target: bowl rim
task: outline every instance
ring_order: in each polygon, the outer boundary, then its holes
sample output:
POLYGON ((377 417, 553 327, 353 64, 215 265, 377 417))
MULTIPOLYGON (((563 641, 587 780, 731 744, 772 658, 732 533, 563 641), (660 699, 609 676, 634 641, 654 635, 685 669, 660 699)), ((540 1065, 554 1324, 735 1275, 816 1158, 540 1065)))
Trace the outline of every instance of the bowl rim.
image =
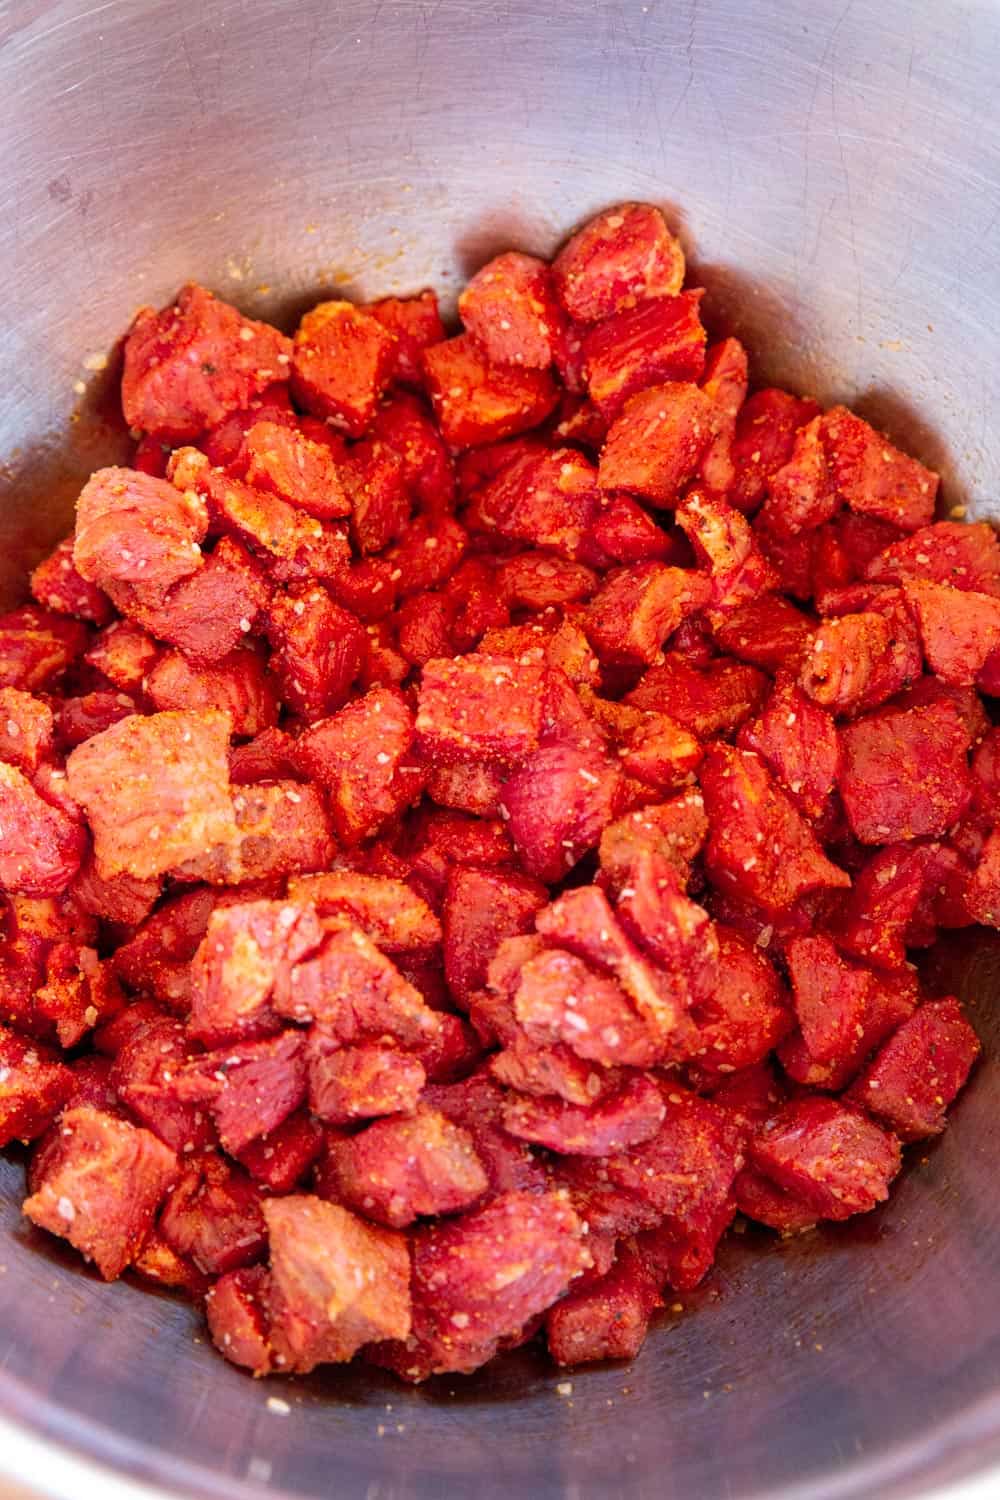
MULTIPOLYGON (((17 1483, 39 1500, 262 1500, 303 1500, 297 1493, 273 1487, 267 1479, 216 1475, 202 1466, 152 1449, 33 1391, 14 1373, 0 1370, 0 1477, 17 1483)), ((992 1393, 943 1424, 929 1430, 918 1444, 903 1444, 877 1457, 859 1457, 829 1475, 767 1491, 767 1500, 893 1500, 919 1496, 926 1500, 995 1500, 1000 1491, 1000 1393, 992 1393)), ((765 1500, 763 1494, 753 1493, 745 1500, 765 1500)))

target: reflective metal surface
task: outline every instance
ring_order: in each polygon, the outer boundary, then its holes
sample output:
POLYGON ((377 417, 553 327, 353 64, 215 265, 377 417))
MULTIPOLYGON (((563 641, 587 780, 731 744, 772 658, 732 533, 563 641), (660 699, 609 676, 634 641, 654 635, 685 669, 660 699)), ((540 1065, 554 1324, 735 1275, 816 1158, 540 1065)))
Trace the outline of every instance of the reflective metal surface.
MULTIPOLYGON (((1000 115, 995 102, 1000 10, 994 0, 646 0, 414 0, 296 0, 17 0, 0 8, 0 260, 4 290, 0 408, 0 595, 17 592, 25 566, 64 529, 80 476, 113 451, 113 341, 139 301, 163 301, 187 275, 268 316, 288 316, 318 294, 450 288, 501 244, 548 251, 572 222, 616 199, 651 196, 668 208, 709 288, 709 318, 749 340, 757 374, 851 401, 947 476, 947 500, 985 509, 1000 492, 1000 447, 990 429, 1000 398, 1000 115)), ((339 1372, 293 1384, 254 1384, 214 1358, 186 1307, 125 1283, 107 1288, 18 1220, 19 1164, 0 1162, 0 1467, 59 1496, 136 1500, 135 1483, 197 1496, 363 1497, 367 1500, 526 1496, 533 1500, 714 1500, 718 1497, 900 1496, 942 1487, 1000 1458, 1000 1211, 994 1162, 1000 1075, 988 1060, 942 1141, 918 1156, 885 1211, 785 1246, 754 1232, 732 1242, 711 1282, 664 1317, 634 1366, 575 1373, 570 1395, 542 1358, 526 1352, 481 1375, 407 1392, 375 1373, 339 1372), (115 1469, 113 1481, 76 1465, 75 1454, 115 1469)), ((951 955, 997 1054, 998 945, 962 941, 951 955)))

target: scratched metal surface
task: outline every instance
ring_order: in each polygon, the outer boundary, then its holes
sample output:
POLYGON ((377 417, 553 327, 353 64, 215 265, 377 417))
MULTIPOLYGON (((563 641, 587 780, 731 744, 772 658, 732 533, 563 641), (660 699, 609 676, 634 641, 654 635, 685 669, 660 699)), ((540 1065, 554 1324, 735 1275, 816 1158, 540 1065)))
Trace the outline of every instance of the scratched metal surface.
MULTIPOLYGON (((191 274, 238 302, 280 319, 334 286, 361 295, 435 285, 447 292, 500 244, 549 251, 569 224, 614 199, 651 196, 669 208, 709 289, 711 318, 748 339, 758 375, 854 402, 946 475, 948 500, 987 510, 1000 489, 1000 449, 989 428, 1000 397, 1000 115, 995 106, 1000 10, 994 0, 753 0, 622 1, 428 0, 418 3, 299 0, 22 0, 0 7, 0 262, 5 292, 0 397, 0 595, 16 592, 29 563, 64 529, 80 476, 116 449, 112 343, 139 301, 160 302, 191 274)), ((19 1164, 0 1161, 0 1414, 0 1467, 59 1496, 127 1496, 66 1456, 84 1453, 128 1476, 198 1496, 362 1497, 379 1500, 520 1494, 535 1500, 650 1500, 914 1494, 983 1466, 1000 1452, 1000 1210, 993 1188, 998 1074, 985 1065, 946 1139, 908 1174, 890 1208, 856 1225, 783 1247, 756 1235, 733 1243, 709 1286, 662 1322, 633 1368, 576 1373, 569 1399, 543 1361, 525 1353, 478 1377, 407 1393, 372 1373, 338 1372, 290 1387, 253 1385, 209 1354, 185 1308, 126 1284, 105 1288, 18 1223, 19 1164), (266 1407, 270 1393, 289 1400, 285 1417, 266 1407), (61 1442, 47 1453, 31 1441, 40 1432, 61 1442)), ((996 1037, 997 952, 992 944, 952 956, 986 1033, 996 1037)))

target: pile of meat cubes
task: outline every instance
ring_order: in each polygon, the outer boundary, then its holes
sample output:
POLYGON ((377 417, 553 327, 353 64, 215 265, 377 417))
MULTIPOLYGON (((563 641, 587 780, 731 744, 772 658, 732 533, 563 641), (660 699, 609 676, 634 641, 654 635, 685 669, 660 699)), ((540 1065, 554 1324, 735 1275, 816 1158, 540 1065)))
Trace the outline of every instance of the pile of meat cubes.
POLYGON ((733 337, 709 344, 681 249, 655 207, 626 203, 587 223, 551 262, 509 252, 483 266, 458 301, 464 332, 447 338, 434 295, 315 306, 291 339, 188 284, 171 307, 139 312, 125 341, 121 403, 137 442, 132 467, 100 469, 79 495, 75 530, 33 574, 32 601, 0 619, 0 1142, 32 1142, 25 1213, 114 1279, 126 1271, 201 1299, 222 1354, 259 1375, 361 1357, 412 1381, 477 1366, 540 1333, 561 1365, 636 1354, 658 1304, 699 1284, 737 1213, 784 1234, 871 1210, 888 1196, 905 1144, 939 1134, 980 1048, 954 997, 922 992, 911 957, 941 930, 1000 920, 1000 740, 982 698, 1000 694, 1000 546, 988 525, 934 520, 938 478, 854 414, 768 387, 748 393, 747 352, 733 337))

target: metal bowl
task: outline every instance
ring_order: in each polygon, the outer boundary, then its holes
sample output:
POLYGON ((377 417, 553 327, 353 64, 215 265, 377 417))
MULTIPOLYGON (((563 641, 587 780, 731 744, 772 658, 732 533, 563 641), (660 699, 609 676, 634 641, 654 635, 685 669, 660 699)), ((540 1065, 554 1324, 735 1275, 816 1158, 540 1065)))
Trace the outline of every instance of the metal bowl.
MULTIPOLYGON (((989 441, 1000 398, 1000 113, 995 106, 1000 10, 994 0, 617 0, 337 0, 16 0, 0 7, 0 252, 5 300, 0 437, 0 595, 16 594, 27 566, 65 529, 80 478, 122 443, 113 403, 114 341, 138 302, 162 302, 189 275, 264 316, 288 318, 315 296, 451 288, 501 245, 549 252, 567 228, 599 206, 634 196, 661 201, 686 242, 715 325, 748 341, 756 375, 854 405, 945 476, 947 503, 987 513, 1000 488, 1000 446, 989 441)), ((643 1500, 880 1496, 993 1490, 987 1471, 1000 1456, 1000 1220, 993 1147, 1000 1077, 988 1059, 939 1144, 917 1150, 885 1210, 786 1244, 752 1231, 731 1240, 706 1287, 666 1311, 635 1364, 560 1375, 529 1350, 478 1374, 406 1391, 372 1370, 335 1370, 307 1381, 252 1383, 212 1354, 189 1307, 126 1283, 106 1287, 19 1219, 21 1163, 0 1161, 0 1469, 53 1495, 131 1500, 140 1493, 424 1500, 463 1496, 643 1500)), ((992 1057, 997 1055, 998 942, 964 936, 929 961, 968 997, 992 1057)))

